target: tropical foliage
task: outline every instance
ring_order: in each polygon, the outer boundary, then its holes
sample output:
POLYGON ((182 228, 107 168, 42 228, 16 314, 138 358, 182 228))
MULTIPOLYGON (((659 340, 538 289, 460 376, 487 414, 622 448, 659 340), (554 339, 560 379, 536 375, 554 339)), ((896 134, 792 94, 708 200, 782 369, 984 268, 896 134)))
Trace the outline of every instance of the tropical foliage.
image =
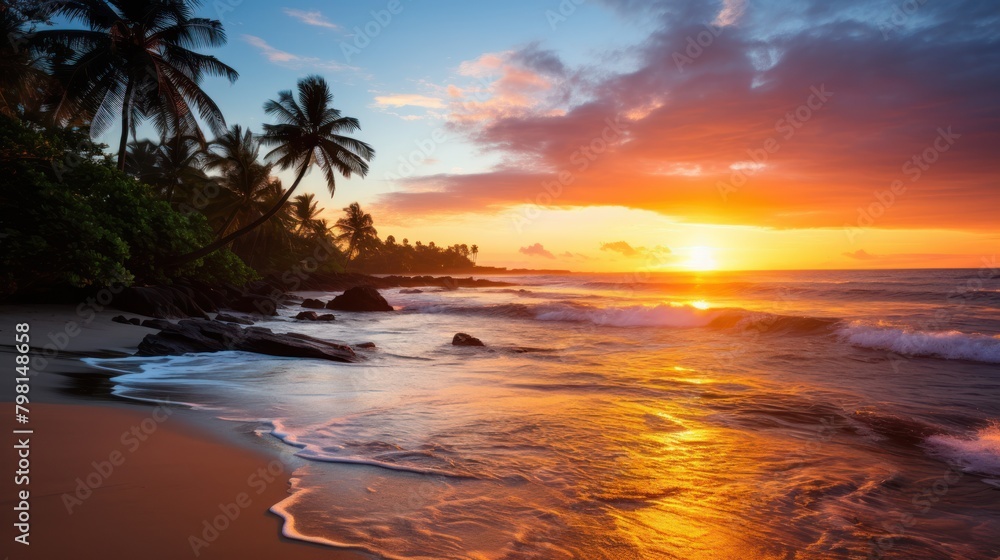
POLYGON ((442 248, 431 242, 425 245, 420 240, 411 245, 408 239, 404 239, 400 245, 392 234, 383 242, 378 236, 373 217, 362 210, 359 203, 355 202, 344 208, 345 216, 337 221, 334 227, 340 232, 337 238, 344 248, 352 269, 372 273, 391 273, 408 272, 419 273, 456 271, 470 268, 474 265, 469 258, 478 247, 463 244, 442 248))
POLYGON ((58 123, 68 123, 82 113, 88 115, 91 134, 95 137, 104 133, 115 120, 120 120, 121 133, 118 151, 118 168, 124 170, 127 140, 139 125, 148 120, 164 138, 192 131, 200 136, 199 117, 217 134, 226 128, 221 109, 199 86, 204 75, 217 75, 235 82, 239 73, 214 57, 196 52, 197 48, 222 46, 228 40, 219 20, 194 17, 195 2, 188 0, 75 0, 51 3, 51 14, 83 23, 87 29, 46 29, 33 33, 33 41, 42 46, 57 49, 59 54, 49 58, 49 69, 60 85, 51 102, 51 118, 58 123))
POLYGON ((361 123, 333 106, 333 92, 321 76, 307 76, 263 105, 270 120, 258 134, 238 124, 227 127, 221 109, 200 86, 209 75, 236 80, 236 71, 200 49, 223 45, 227 37, 219 21, 195 16, 196 0, 71 0, 40 3, 23 0, 6 0, 0 7, 0 27, 9 39, 0 48, 0 294, 29 293, 68 287, 100 286, 114 282, 165 283, 183 277, 240 284, 252 278, 292 270, 321 246, 334 251, 321 265, 322 271, 434 271, 470 267, 478 249, 459 245, 446 248, 379 238, 372 216, 354 202, 331 227, 314 192, 298 193, 305 175, 316 168, 329 195, 335 195, 337 178, 365 177, 376 151, 368 144, 353 137, 361 123), (92 140, 117 124, 120 128, 119 143, 111 155, 92 140), (283 170, 295 177, 287 187, 275 174, 283 170), (52 20, 71 21, 69 28, 56 28, 52 20), (154 138, 137 138, 140 130, 154 133, 154 138), (203 125, 216 136, 206 139, 203 125))

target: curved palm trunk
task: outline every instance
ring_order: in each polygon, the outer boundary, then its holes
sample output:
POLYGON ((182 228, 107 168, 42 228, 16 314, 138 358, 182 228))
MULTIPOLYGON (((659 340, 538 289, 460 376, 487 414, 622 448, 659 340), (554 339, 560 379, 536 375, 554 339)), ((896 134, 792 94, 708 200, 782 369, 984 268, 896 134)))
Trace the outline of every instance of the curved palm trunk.
POLYGON ((130 121, 133 87, 133 80, 129 79, 126 89, 122 107, 122 132, 120 138, 120 145, 118 155, 117 166, 120 171, 125 171, 125 160, 128 136, 130 129, 130 121))
POLYGON ((226 246, 236 239, 252 231, 264 223, 280 210, 288 200, 299 184, 309 166, 307 161, 303 166, 292 185, 275 205, 260 217, 238 230, 219 239, 200 249, 178 257, 169 264, 176 267, 206 256, 226 246))
POLYGON ((216 233, 216 237, 222 236, 228 229, 232 223, 235 219, 241 208, 237 205, 226 220, 224 224, 216 233))

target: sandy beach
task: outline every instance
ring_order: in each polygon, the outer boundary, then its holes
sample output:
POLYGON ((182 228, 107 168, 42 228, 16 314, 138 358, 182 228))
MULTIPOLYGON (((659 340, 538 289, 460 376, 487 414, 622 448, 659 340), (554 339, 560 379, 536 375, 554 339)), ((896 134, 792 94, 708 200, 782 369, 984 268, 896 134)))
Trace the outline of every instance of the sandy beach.
MULTIPOLYGON (((361 558, 366 556, 288 539, 281 535, 282 520, 267 510, 288 495, 292 466, 284 463, 252 430, 240 430, 240 425, 218 421, 182 408, 134 404, 102 394, 103 377, 74 358, 53 359, 31 378, 29 425, 14 424, 13 383, 4 383, 2 396, 7 439, 29 437, 30 545, 3 546, 10 559, 87 558, 148 558, 152 559, 289 557, 296 558, 361 558), (28 427, 34 433, 11 435, 11 430, 28 427)), ((149 329, 110 322, 115 313, 100 312, 87 325, 71 306, 44 305, 0 307, 0 337, 11 338, 15 323, 29 322, 34 341, 49 341, 48 334, 62 332, 71 320, 80 323, 80 333, 65 340, 64 356, 131 351, 149 329)), ((18 531, 13 525, 18 490, 13 476, 5 476, 0 506, 5 512, 4 543, 13 543, 18 531)), ((18 441, 3 446, 2 464, 12 471, 18 463, 18 441)), ((13 349, 5 343, 1 349, 6 355, 13 349)))

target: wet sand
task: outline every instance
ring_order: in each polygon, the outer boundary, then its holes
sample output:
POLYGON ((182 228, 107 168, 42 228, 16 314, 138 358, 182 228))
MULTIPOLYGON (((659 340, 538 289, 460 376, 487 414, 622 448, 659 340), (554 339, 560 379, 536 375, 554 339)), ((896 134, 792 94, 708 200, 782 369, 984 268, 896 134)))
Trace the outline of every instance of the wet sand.
POLYGON ((65 330, 67 322, 77 321, 81 333, 69 337, 60 358, 52 359, 31 378, 29 424, 14 423, 14 374, 12 364, 0 394, 5 440, 0 464, 4 469, 0 508, 4 517, 3 551, 11 560, 64 558, 231 559, 262 558, 343 559, 369 556, 289 539, 281 535, 282 520, 267 510, 287 496, 294 465, 274 452, 273 446, 248 430, 176 407, 131 404, 107 395, 106 378, 67 356, 128 352, 151 330, 109 321, 115 313, 103 312, 86 324, 71 306, 0 306, 0 355, 12 358, 14 324, 28 321, 33 344, 43 345, 65 330), (25 546, 13 540, 19 533, 14 524, 19 490, 30 491, 30 545, 25 546), (19 457, 18 438, 29 438, 29 485, 14 486, 19 457), (33 434, 12 434, 12 429, 33 429, 33 434))

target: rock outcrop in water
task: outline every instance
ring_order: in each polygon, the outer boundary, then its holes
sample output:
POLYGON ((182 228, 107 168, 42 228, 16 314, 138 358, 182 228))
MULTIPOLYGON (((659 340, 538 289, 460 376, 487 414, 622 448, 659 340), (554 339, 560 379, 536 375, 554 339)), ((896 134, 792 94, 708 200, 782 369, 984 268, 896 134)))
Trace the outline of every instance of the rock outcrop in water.
POLYGON ((336 297, 325 306, 329 309, 334 310, 364 312, 372 312, 393 311, 393 307, 381 295, 376 289, 370 286, 356 286, 347 290, 342 294, 336 297))
POLYGON ((306 311, 298 313, 294 318, 298 320, 315 321, 334 321, 336 317, 332 314, 324 314, 320 315, 313 311, 306 311))
POLYGON ((237 325, 202 319, 186 319, 175 324, 166 321, 156 323, 157 328, 161 328, 160 333, 147 335, 139 345, 137 355, 144 356, 178 355, 188 353, 214 352, 228 350, 236 350, 276 356, 314 358, 342 362, 356 362, 360 359, 349 346, 295 333, 276 334, 269 329, 258 327, 241 327, 237 325))
POLYGON ((452 344, 456 346, 477 346, 481 347, 486 345, 481 340, 466 333, 458 333, 453 337, 452 344))
POLYGON ((253 325, 254 321, 248 318, 221 313, 216 315, 215 320, 229 323, 233 323, 241 325, 253 325))
POLYGON ((306 298, 300 303, 301 307, 308 309, 323 309, 326 307, 326 303, 318 299, 306 298))

